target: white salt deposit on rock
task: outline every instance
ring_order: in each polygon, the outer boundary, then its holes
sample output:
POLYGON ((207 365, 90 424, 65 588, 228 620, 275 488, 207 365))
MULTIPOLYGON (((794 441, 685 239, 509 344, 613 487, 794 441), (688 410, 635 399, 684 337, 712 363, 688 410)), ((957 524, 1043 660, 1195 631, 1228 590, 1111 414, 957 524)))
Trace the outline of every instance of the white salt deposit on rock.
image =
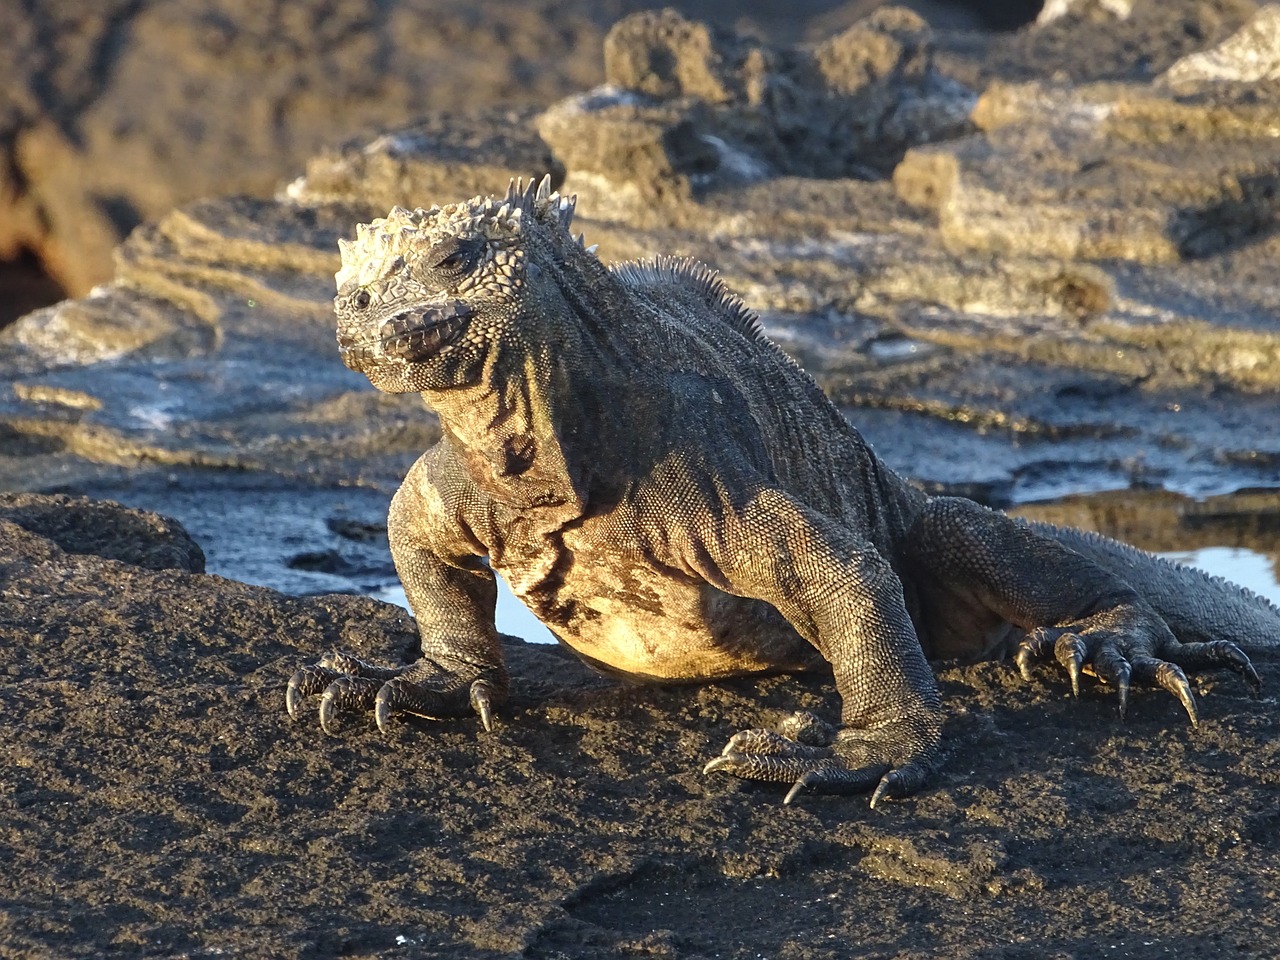
POLYGON ((1186 56, 1172 65, 1160 78, 1163 83, 1173 85, 1203 82, 1255 83, 1262 81, 1280 79, 1280 5, 1269 4, 1260 8, 1251 21, 1215 48, 1186 56))

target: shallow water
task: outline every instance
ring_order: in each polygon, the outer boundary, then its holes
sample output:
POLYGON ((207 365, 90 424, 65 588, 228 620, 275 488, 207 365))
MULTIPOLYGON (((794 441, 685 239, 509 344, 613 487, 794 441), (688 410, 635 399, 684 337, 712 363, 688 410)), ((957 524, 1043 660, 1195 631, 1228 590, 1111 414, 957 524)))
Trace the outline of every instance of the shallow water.
MULTIPOLYGON (((385 532, 387 492, 355 487, 334 491, 311 485, 280 486, 277 478, 254 474, 218 473, 215 483, 195 482, 185 474, 160 476, 144 486, 133 477, 115 485, 99 485, 83 492, 177 518, 205 550, 208 572, 294 594, 364 593, 405 607, 405 597, 394 573, 385 532)), ((1225 578, 1280 604, 1280 489, 1251 489, 1200 500, 1157 489, 1115 490, 1011 506, 1010 512, 1027 519, 1095 531, 1225 578)), ((537 642, 555 642, 549 631, 515 598, 499 578, 497 620, 500 631, 537 642)))
MULTIPOLYGON (((1280 583, 1276 575, 1277 558, 1247 548, 1218 546, 1178 552, 1164 552, 1159 555, 1171 560, 1196 567, 1246 587, 1280 606, 1280 583)), ((555 637, 509 589, 499 575, 496 621, 499 630, 533 642, 557 643, 555 637)), ((376 598, 408 608, 407 601, 402 587, 397 582, 372 593, 376 598)))
MULTIPOLYGON (((495 620, 499 631, 516 636, 531 642, 557 643, 556 638, 510 590, 500 575, 498 581, 498 600, 495 620)), ((408 608, 406 596, 400 584, 396 582, 372 593, 372 597, 408 608)))
POLYGON ((1174 561, 1199 568, 1243 586, 1280 606, 1280 583, 1277 579, 1277 567, 1280 563, 1280 557, 1267 555, 1247 548, 1222 546, 1179 552, 1166 552, 1159 555, 1174 561))

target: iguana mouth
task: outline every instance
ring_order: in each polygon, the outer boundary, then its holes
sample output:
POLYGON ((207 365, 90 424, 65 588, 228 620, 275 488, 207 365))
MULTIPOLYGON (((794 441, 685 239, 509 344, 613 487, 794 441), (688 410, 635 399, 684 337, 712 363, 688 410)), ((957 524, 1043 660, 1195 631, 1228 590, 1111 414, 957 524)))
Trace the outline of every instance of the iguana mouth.
POLYGON ((459 338, 465 330, 473 314, 471 308, 462 301, 451 301, 442 305, 408 311, 389 318, 381 326, 378 333, 383 355, 415 363, 430 360, 459 338))

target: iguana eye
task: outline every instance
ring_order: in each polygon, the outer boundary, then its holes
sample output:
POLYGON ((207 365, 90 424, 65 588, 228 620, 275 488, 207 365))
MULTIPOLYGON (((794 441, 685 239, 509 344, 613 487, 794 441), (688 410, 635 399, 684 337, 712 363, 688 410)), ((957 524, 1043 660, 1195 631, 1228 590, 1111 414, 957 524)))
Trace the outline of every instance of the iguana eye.
POLYGON ((364 309, 368 307, 371 301, 371 296, 367 290, 360 289, 352 298, 354 304, 357 309, 364 309))
POLYGON ((483 240, 477 238, 467 239, 450 238, 437 245, 426 259, 432 271, 446 279, 456 278, 466 273, 475 266, 483 246, 483 240))

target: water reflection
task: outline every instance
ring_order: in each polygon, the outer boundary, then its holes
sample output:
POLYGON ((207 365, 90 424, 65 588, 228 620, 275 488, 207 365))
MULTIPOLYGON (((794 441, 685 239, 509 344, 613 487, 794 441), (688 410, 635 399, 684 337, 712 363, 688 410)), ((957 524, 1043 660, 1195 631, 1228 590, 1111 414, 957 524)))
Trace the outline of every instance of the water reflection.
MULTIPOLYGON (((531 642, 556 643, 556 638, 510 590, 503 579, 498 576, 498 599, 495 619, 499 631, 516 636, 531 642)), ((397 582, 371 594, 378 599, 407 607, 407 600, 402 587, 397 582)))
POLYGON ((1027 518, 1099 532, 1232 581, 1280 604, 1280 490, 1250 490, 1198 500, 1161 490, 1121 490, 1097 494, 1076 496, 1048 503, 1022 504, 1009 511, 1027 518))
POLYGON ((1280 605, 1280 581, 1277 577, 1277 568, 1280 564, 1280 557, 1274 554, 1270 556, 1246 548, 1236 547, 1207 547, 1197 550, 1161 553, 1166 558, 1195 567, 1225 578, 1263 596, 1273 603, 1280 605))

